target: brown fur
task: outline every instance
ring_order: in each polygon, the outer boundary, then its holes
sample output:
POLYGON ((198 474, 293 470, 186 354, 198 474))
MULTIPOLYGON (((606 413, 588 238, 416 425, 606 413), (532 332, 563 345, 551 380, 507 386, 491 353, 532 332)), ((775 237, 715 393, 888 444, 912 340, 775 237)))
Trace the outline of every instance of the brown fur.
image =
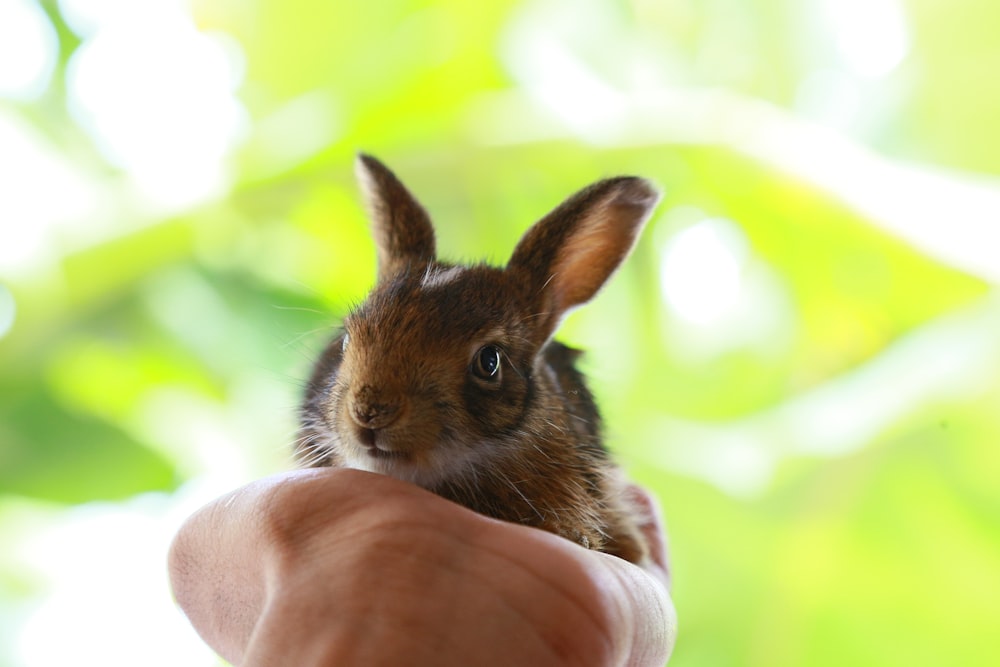
POLYGON ((359 467, 407 479, 488 516, 542 528, 582 544, 640 563, 648 553, 637 526, 641 518, 624 498, 622 476, 603 447, 600 418, 592 397, 574 363, 579 353, 549 339, 567 311, 591 299, 630 251, 658 196, 646 181, 626 177, 601 181, 574 195, 525 233, 506 268, 449 265, 434 259, 434 235, 428 215, 391 172, 372 157, 362 156, 357 166, 366 186, 379 260, 379 281, 365 302, 345 319, 343 332, 328 345, 313 370, 302 407, 302 425, 297 452, 302 465, 359 467), (477 359, 486 346, 499 350, 499 371, 493 378, 477 375, 477 359))

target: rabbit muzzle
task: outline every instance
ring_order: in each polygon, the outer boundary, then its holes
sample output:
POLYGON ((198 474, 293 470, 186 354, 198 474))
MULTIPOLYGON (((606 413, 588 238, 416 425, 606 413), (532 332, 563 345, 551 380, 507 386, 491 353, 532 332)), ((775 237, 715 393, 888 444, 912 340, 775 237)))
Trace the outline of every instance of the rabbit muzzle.
POLYGON ((351 394, 346 411, 352 423, 350 427, 356 441, 365 455, 375 458, 405 458, 407 453, 392 445, 391 427, 401 422, 400 418, 406 407, 404 399, 397 394, 381 390, 369 385, 365 385, 351 394))

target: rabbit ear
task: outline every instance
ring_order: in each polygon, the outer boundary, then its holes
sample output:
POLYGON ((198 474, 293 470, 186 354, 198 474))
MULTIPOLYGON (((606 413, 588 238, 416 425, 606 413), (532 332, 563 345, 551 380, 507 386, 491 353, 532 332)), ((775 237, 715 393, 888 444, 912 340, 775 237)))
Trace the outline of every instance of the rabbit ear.
POLYGON ((374 157, 359 153, 356 163, 356 174, 365 196, 377 249, 378 279, 383 280, 410 267, 424 266, 435 259, 435 240, 434 231, 427 212, 391 171, 374 157))
POLYGON ((641 230, 659 199, 659 193, 649 181, 634 177, 619 177, 598 182, 573 195, 527 231, 515 249, 507 267, 525 286, 533 316, 537 316, 539 342, 544 342, 555 330, 562 318, 573 308, 590 300, 631 252, 641 230))

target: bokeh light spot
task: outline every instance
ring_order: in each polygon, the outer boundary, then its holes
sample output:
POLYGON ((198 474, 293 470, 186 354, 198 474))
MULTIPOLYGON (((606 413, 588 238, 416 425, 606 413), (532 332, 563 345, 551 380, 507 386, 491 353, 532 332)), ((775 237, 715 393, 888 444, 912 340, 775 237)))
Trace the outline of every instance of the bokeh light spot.
POLYGON ((56 62, 58 41, 54 30, 44 13, 35 3, 25 0, 4 0, 0 5, 0 96, 22 100, 34 99, 41 95, 49 84, 56 62))
POLYGON ((743 293, 743 271, 748 253, 747 242, 738 226, 729 220, 714 218, 704 220, 680 231, 669 240, 663 253, 660 271, 661 288, 666 302, 678 317, 693 324, 710 325, 724 320, 737 309, 743 293))
POLYGON ((0 284, 0 339, 12 328, 16 315, 16 305, 13 296, 7 288, 2 284, 0 284))
POLYGON ((70 110, 81 125, 88 130, 108 160, 127 171, 141 193, 154 202, 180 208, 218 195, 228 184, 227 156, 245 130, 248 115, 234 94, 242 75, 241 52, 231 40, 199 32, 186 8, 166 0, 136 6, 122 6, 120 12, 96 12, 78 20, 94 30, 71 60, 67 75, 70 110))
POLYGON ((840 57, 851 70, 866 78, 879 78, 888 74, 901 64, 910 50, 910 39, 904 11, 898 0, 825 0, 823 4, 824 13, 829 21, 840 57))

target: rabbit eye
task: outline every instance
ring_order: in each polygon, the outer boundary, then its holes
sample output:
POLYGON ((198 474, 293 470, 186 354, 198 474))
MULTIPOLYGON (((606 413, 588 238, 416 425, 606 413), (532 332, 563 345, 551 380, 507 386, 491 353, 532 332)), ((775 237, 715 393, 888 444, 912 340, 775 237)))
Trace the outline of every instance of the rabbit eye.
POLYGON ((488 345, 480 349, 476 355, 473 364, 473 371, 478 378, 494 381, 499 380, 501 361, 500 351, 496 346, 488 345))

